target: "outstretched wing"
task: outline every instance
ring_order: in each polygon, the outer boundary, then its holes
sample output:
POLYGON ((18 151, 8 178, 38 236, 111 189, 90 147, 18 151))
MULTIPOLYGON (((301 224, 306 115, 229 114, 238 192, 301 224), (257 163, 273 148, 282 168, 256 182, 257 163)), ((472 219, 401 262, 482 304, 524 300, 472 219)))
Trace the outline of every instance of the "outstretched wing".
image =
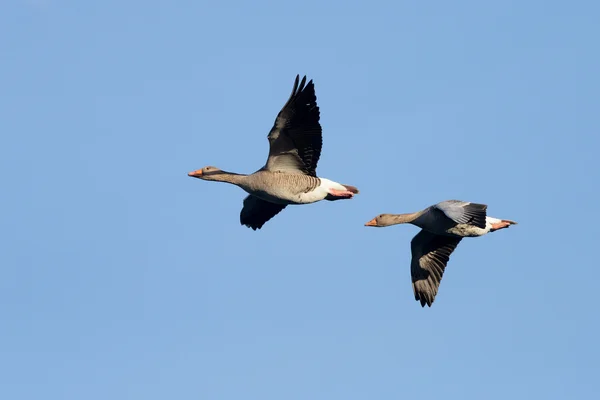
POLYGON ((306 76, 300 83, 297 75, 291 95, 279 113, 268 136, 270 147, 269 155, 265 168, 270 171, 282 171, 288 173, 305 174, 316 177, 316 169, 322 146, 322 129, 319 122, 320 116, 319 109, 317 105, 314 87, 312 80, 306 84, 306 76))
POLYGON ((240 215, 240 220, 241 224, 253 229, 254 230, 259 229, 268 221, 286 207, 286 206, 265 201, 252 195, 248 195, 244 200, 243 205, 240 215))
POLYGON ((448 200, 439 203, 432 207, 434 207, 441 211, 449 218, 458 224, 468 224, 484 229, 486 226, 486 215, 487 205, 467 202, 456 200, 448 200))
POLYGON ((415 300, 419 301, 424 308, 426 303, 429 307, 433 303, 436 295, 446 266, 452 253, 462 238, 459 237, 436 235, 422 229, 411 241, 411 251, 412 255, 411 266, 412 287, 415 296, 415 300))

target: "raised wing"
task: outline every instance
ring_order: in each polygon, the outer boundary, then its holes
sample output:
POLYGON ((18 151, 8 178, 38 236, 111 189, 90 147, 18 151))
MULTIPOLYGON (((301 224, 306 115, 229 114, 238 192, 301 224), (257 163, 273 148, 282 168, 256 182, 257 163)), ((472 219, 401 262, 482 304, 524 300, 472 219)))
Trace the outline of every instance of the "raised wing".
POLYGON ((241 224, 253 229, 254 230, 259 229, 268 221, 286 207, 286 206, 265 201, 252 195, 248 195, 244 200, 243 205, 240 215, 240 220, 241 224))
POLYGON ((316 177, 316 169, 322 146, 322 129, 319 122, 320 114, 317 104, 314 85, 311 79, 307 85, 305 76, 299 84, 299 76, 297 76, 290 97, 278 115, 268 137, 270 144, 269 156, 265 168, 270 171, 279 171, 290 173, 305 174, 316 177))
POLYGON ((462 238, 449 236, 436 235, 422 229, 411 241, 411 250, 412 254, 411 269, 412 284, 415 300, 420 301, 423 308, 426 304, 431 307, 437 293, 446 266, 452 253, 462 238))
POLYGON ((487 205, 467 202, 456 200, 448 200, 437 204, 433 207, 441 211, 449 218, 458 224, 469 224, 484 229, 486 226, 486 215, 487 205))

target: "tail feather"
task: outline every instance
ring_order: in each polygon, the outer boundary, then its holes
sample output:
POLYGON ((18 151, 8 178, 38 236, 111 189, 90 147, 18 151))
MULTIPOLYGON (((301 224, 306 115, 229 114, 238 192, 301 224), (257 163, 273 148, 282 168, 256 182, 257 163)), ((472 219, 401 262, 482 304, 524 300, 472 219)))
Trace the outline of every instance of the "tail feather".
POLYGON ((515 225, 518 223, 517 222, 509 220, 499 219, 495 219, 495 221, 491 223, 491 227, 490 231, 493 232, 502 229, 507 228, 511 225, 515 225))
POLYGON ((358 194, 359 192, 359 191, 356 187, 348 185, 342 184, 346 189, 354 194, 358 194))

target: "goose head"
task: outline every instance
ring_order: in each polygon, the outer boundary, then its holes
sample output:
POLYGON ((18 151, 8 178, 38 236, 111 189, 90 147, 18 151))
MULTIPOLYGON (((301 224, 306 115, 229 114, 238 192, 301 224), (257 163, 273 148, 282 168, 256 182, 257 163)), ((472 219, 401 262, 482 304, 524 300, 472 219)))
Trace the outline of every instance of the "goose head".
POLYGON ((216 167, 212 166, 207 166, 203 168, 195 171, 193 171, 188 173, 188 176, 204 180, 219 180, 219 176, 224 174, 224 171, 216 167))
POLYGON ((386 227, 392 225, 398 224, 399 222, 397 220, 396 215, 392 214, 380 214, 366 223, 365 222, 365 226, 378 227, 386 227))

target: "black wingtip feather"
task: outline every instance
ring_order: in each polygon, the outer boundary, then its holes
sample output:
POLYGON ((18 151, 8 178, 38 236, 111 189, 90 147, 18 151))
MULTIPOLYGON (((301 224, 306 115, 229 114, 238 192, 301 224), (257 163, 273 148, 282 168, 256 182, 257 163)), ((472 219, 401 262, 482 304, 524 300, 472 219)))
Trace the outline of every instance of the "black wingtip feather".
POLYGON ((304 89, 306 82, 306 77, 305 75, 302 79, 302 81, 300 83, 299 88, 297 92, 298 93, 302 92, 303 88, 304 89))
POLYGON ((240 221, 241 225, 245 226, 252 229, 253 231, 260 230, 262 227, 267 221, 263 222, 259 220, 260 219, 255 216, 250 216, 241 214, 240 217, 240 221))
POLYGON ((311 88, 314 93, 314 85, 312 79, 306 85, 306 76, 304 76, 300 82, 300 77, 301 76, 297 75, 294 84, 293 89, 288 100, 285 104, 283 108, 285 108, 289 104, 304 91, 309 88, 311 88))
POLYGON ((432 302, 424 296, 422 297, 417 297, 416 300, 420 301, 420 303, 423 309, 426 305, 429 307, 431 307, 432 302))
POLYGON ((295 80, 292 92, 291 93, 290 98, 292 98, 297 92, 298 87, 299 83, 299 75, 297 75, 295 79, 295 80))

